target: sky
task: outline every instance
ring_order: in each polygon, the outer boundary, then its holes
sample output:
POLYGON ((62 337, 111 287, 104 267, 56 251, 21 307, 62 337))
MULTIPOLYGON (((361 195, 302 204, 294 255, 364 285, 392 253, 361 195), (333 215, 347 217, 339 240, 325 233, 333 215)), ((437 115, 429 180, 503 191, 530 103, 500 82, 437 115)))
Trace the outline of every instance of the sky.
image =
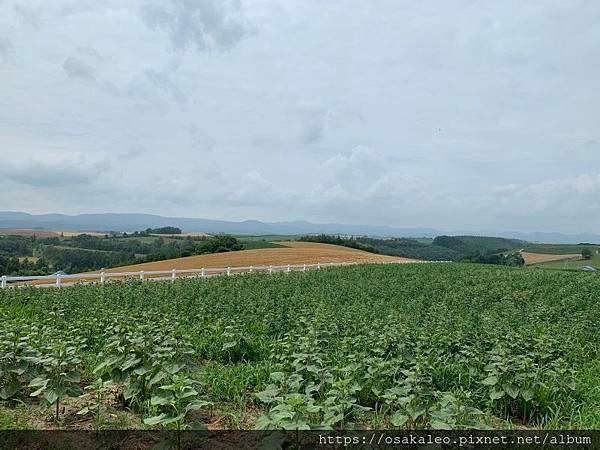
POLYGON ((293 220, 451 229, 586 232, 600 232, 600 4, 597 0, 410 1, 398 0, 285 0, 0 0, 0 209, 38 213, 136 212, 215 219, 280 221, 293 220))

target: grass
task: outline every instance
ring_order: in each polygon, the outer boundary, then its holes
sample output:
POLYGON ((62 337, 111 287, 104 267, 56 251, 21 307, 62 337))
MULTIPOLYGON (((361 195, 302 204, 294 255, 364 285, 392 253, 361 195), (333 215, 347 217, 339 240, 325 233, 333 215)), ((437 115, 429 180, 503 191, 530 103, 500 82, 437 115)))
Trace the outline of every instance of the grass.
MULTIPOLYGON (((127 421, 129 427, 141 427, 141 420, 169 411, 149 402, 152 397, 166 395, 158 387, 135 391, 163 373, 163 383, 172 378, 195 387, 197 398, 213 403, 192 417, 229 427, 346 427, 352 422, 363 428, 384 427, 428 428, 442 424, 454 428, 478 426, 548 428, 600 428, 598 409, 600 394, 600 278, 594 274, 459 264, 391 265, 333 268, 316 272, 228 277, 200 280, 179 280, 174 283, 122 283, 54 289, 11 289, 0 291, 0 360, 16 337, 29 348, 28 366, 15 399, 28 400, 33 389, 27 386, 29 370, 44 374, 43 366, 67 348, 74 359, 63 370, 81 373, 81 388, 100 376, 117 382, 120 413, 131 411, 140 419, 127 421)), ((8 400, 2 409, 3 423, 24 424, 22 417, 35 416, 42 403, 24 411, 8 400)), ((70 422, 59 416, 59 423, 68 428, 70 422)))
POLYGON ((567 244, 555 244, 533 243, 529 243, 522 249, 526 252, 546 254, 553 254, 557 255, 570 254, 581 254, 582 248, 589 248, 593 251, 600 251, 600 246, 587 245, 567 244))
POLYGON ((240 240, 245 242, 254 241, 265 241, 269 242, 286 241, 294 241, 298 239, 301 235, 235 235, 236 238, 240 240))
POLYGON ((22 430, 30 428, 27 418, 28 412, 25 407, 21 406, 14 408, 7 408, 0 405, 0 430, 22 430))
POLYGON ((600 270, 600 255, 594 255, 591 259, 583 260, 584 259, 576 260, 571 260, 555 261, 537 264, 532 267, 538 267, 548 269, 576 270, 581 270, 582 267, 591 265, 600 270))

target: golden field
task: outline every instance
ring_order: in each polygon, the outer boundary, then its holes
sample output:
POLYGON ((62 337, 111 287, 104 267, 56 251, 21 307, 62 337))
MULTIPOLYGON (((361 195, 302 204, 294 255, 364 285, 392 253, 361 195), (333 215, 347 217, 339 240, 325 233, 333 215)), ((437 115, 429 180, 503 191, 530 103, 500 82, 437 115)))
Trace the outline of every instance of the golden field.
POLYGON ((523 257, 526 265, 529 265, 554 261, 568 260, 577 259, 581 258, 581 254, 544 254, 538 253, 520 252, 523 257))

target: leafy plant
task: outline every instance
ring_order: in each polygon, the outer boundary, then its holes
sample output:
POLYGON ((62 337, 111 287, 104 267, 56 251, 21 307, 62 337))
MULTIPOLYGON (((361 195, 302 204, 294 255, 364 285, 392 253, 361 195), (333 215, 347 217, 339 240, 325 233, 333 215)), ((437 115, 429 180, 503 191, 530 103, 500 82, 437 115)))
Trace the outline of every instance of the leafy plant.
POLYGON ((55 419, 59 420, 59 409, 61 400, 68 396, 75 397, 82 395, 82 391, 79 385, 80 379, 79 366, 82 362, 77 353, 76 347, 64 342, 56 342, 42 349, 43 353, 37 360, 42 372, 28 384, 30 388, 35 388, 35 391, 30 394, 32 397, 43 396, 43 403, 49 406, 55 405, 55 419))
POLYGON ((101 414, 103 394, 110 388, 113 386, 112 380, 105 381, 99 378, 94 381, 94 383, 85 387, 86 393, 81 396, 88 400, 86 406, 77 412, 78 415, 85 415, 93 413, 95 418, 95 426, 97 431, 101 421, 101 414))
POLYGON ((168 426, 172 424, 180 431, 184 426, 184 421, 187 414, 192 411, 211 405, 211 402, 203 400, 197 398, 199 394, 195 388, 196 382, 188 377, 175 374, 170 378, 170 383, 158 387, 152 397, 150 403, 158 410, 159 414, 148 418, 144 419, 144 424, 153 426, 155 425, 168 426))

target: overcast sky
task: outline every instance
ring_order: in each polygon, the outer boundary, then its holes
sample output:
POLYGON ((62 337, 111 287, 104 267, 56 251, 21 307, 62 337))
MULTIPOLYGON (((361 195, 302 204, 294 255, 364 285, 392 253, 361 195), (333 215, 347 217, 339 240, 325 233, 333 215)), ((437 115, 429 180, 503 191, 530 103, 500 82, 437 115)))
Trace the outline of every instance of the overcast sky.
POLYGON ((600 1, 465 1, 155 0, 0 0, 0 209, 35 213, 138 212, 220 219, 299 220, 462 229, 540 230, 569 232, 600 231, 600 1))

